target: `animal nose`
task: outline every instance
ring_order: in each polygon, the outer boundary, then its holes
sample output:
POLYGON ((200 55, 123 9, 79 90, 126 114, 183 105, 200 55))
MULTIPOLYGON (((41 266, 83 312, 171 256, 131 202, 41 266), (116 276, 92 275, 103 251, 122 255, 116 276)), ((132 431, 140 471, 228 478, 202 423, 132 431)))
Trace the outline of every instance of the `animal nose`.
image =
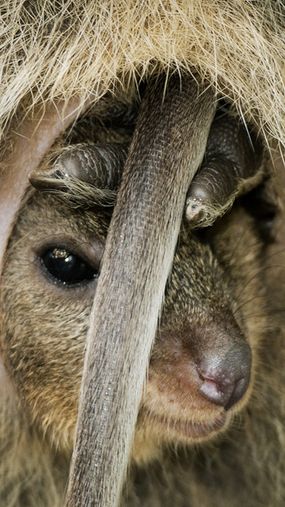
POLYGON ((200 378, 202 382, 200 389, 201 394, 210 401, 215 404, 223 406, 227 410, 229 409, 241 399, 245 393, 248 387, 250 379, 251 363, 251 351, 246 341, 232 346, 230 350, 221 359, 220 355, 214 354, 210 357, 203 359, 197 367, 200 378))

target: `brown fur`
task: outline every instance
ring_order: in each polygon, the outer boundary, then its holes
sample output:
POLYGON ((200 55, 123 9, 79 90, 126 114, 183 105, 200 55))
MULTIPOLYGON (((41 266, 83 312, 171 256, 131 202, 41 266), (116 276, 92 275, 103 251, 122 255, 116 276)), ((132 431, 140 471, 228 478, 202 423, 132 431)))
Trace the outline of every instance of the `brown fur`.
MULTIPOLYGON (((183 226, 165 299, 163 312, 149 370, 149 383, 143 399, 132 456, 135 460, 122 505, 220 506, 281 506, 284 502, 284 444, 283 423, 284 415, 282 365, 283 359, 282 334, 268 331, 264 303, 266 297, 261 279, 264 265, 263 250, 253 221, 243 209, 236 208, 211 232, 205 243, 183 226), (193 389, 189 391, 175 381, 177 371, 181 366, 185 353, 179 344, 190 344, 190 361, 200 330, 226 327, 234 316, 253 349, 255 376, 252 380, 253 393, 241 416, 232 420, 234 414, 246 404, 248 396, 230 411, 227 425, 231 422, 231 427, 211 444, 205 444, 197 449, 174 428, 163 426, 148 411, 159 411, 167 419, 171 414, 207 425, 222 410, 200 397, 193 389), (173 410, 167 401, 170 395, 176 397, 173 410)), ((85 289, 63 289, 48 281, 41 271, 37 257, 40 248, 52 239, 69 238, 70 246, 84 252, 93 261, 101 256, 110 216, 100 207, 96 213, 82 207, 78 210, 69 206, 66 193, 64 198, 33 192, 22 209, 9 244, 3 277, 1 342, 8 370, 18 393, 1 406, 1 444, 2 449, 0 503, 1 507, 45 506, 50 507, 61 506, 68 467, 74 433, 85 338, 94 291, 94 281, 85 289)))
MULTIPOLYGON (((167 41, 171 40, 170 25, 164 26, 164 22, 175 25, 174 20, 180 22, 179 29, 175 28, 175 36, 182 34, 183 42, 181 56, 175 45, 167 43, 171 50, 171 57, 164 60, 161 57, 157 59, 153 52, 153 45, 145 62, 144 57, 138 58, 138 62, 129 58, 135 54, 129 50, 138 44, 139 52, 144 50, 144 45, 137 31, 134 37, 130 36, 131 28, 127 27, 127 45, 122 44, 121 33, 114 46, 119 49, 111 65, 112 78, 117 86, 119 78, 123 83, 123 88, 127 88, 126 81, 132 81, 133 72, 137 71, 137 76, 151 73, 154 67, 156 71, 164 66, 171 68, 173 62, 177 62, 180 69, 184 65, 198 70, 203 78, 207 76, 211 83, 217 84, 219 91, 230 95, 232 101, 239 100, 238 105, 242 104, 241 113, 245 112, 256 121, 257 126, 283 142, 282 120, 284 115, 282 91, 282 60, 283 46, 281 38, 282 30, 282 5, 275 4, 274 11, 267 2, 257 5, 244 4, 240 10, 237 5, 233 15, 232 9, 228 10, 228 4, 220 1, 217 5, 217 11, 195 10, 194 5, 187 4, 186 10, 175 2, 171 2, 163 7, 152 4, 150 16, 144 25, 143 40, 151 40, 149 29, 163 21, 161 31, 158 35, 154 27, 154 32, 160 43, 160 53, 163 53, 160 35, 167 33, 167 41), (210 29, 214 25, 218 27, 210 43, 214 49, 210 54, 213 60, 207 59, 207 65, 202 66, 204 51, 208 49, 210 29), (127 53, 129 66, 114 69, 115 62, 120 62, 120 51, 127 53), (226 33, 224 51, 220 51, 224 45, 217 45, 216 35, 222 35, 222 40, 226 33), (239 36, 239 27, 248 29, 246 38, 239 36), (257 64, 257 74, 252 73, 252 64, 255 56, 257 64), (275 115, 271 115, 272 99, 272 89, 274 89, 274 101, 275 115), (225 21, 226 30, 222 31, 220 22, 221 15, 225 21), (229 77, 228 81, 224 79, 223 72, 225 68, 229 77), (248 52, 239 50, 244 48, 241 41, 245 41, 248 52), (253 93, 257 95, 257 103, 252 102, 253 93), (232 50, 235 46, 237 58, 233 58, 232 50), (238 74, 242 75, 239 88, 237 80, 238 74), (194 32, 194 45, 189 38, 194 32), (196 36, 201 31, 205 39, 196 36), (189 20, 194 21, 189 31, 189 20), (245 54, 250 56, 246 65, 245 54), (265 58, 260 59, 261 54, 266 54, 265 58), (272 118, 276 119, 276 114, 279 118, 273 123, 272 118), (228 31, 228 25, 235 27, 228 31), (182 16, 177 16, 177 8, 182 16), (237 34, 236 45, 233 43, 237 34), (186 25, 186 33, 182 31, 186 25), (241 58, 244 65, 240 66, 241 58), (152 59, 151 66, 148 59, 152 59), (212 71, 214 62, 214 76, 212 71), (200 60, 198 64, 197 54, 200 60), (190 45, 193 51, 189 50, 190 45)), ((55 55, 55 61, 65 62, 65 69, 72 69, 80 79, 75 79, 71 76, 70 87, 67 79, 62 79, 65 99, 78 93, 82 100, 93 91, 93 101, 111 88, 110 74, 105 76, 96 71, 96 66, 87 65, 88 73, 91 69, 96 80, 89 84, 85 74, 81 72, 81 65, 84 61, 83 55, 93 54, 77 42, 85 40, 81 37, 79 28, 69 21, 81 17, 72 2, 64 4, 69 15, 65 18, 61 17, 62 11, 56 9, 52 13, 53 5, 45 3, 45 11, 40 12, 41 6, 34 2, 26 2, 17 6, 19 10, 13 10, 13 16, 19 16, 15 34, 17 41, 15 51, 6 51, 4 57, 5 67, 4 91, 3 96, 5 100, 5 84, 11 82, 10 77, 16 74, 20 85, 14 97, 10 85, 9 92, 11 99, 8 109, 4 103, 2 119, 4 126, 12 120, 13 112, 18 111, 18 118, 22 118, 24 109, 39 102, 61 96, 59 82, 52 78, 49 84, 45 78, 48 74, 41 65, 41 48, 47 52, 42 61, 46 61, 50 69, 60 70, 51 62, 55 55), (33 63, 28 54, 30 54, 29 39, 39 43, 39 51, 31 51, 36 56, 34 61, 41 73, 37 82, 39 95, 31 83, 31 75, 28 76, 30 95, 25 88, 23 76, 27 70, 33 72, 33 63), (69 58, 61 53, 62 48, 61 39, 56 36, 63 29, 71 35, 71 44, 65 39, 64 45, 72 55, 77 49, 79 58, 69 58), (55 35, 49 39, 52 43, 52 47, 46 44, 47 39, 46 34, 50 35, 50 30, 55 35), (51 24, 51 14, 59 21, 57 26, 51 24), (38 36, 41 28, 39 20, 44 20, 42 27, 43 40, 38 36), (22 75, 18 71, 19 61, 22 66, 22 75), (80 36, 74 44, 74 34, 80 36), (36 18, 36 33, 34 32, 36 18)), ((88 21, 93 14, 97 17, 96 30, 100 31, 100 24, 102 20, 103 28, 98 39, 109 54, 100 53, 100 47, 96 49, 100 62, 101 69, 105 69, 104 65, 105 55, 109 65, 110 45, 115 41, 109 35, 118 33, 106 21, 116 22, 125 10, 118 12, 121 7, 108 3, 106 11, 100 10, 106 6, 102 4, 94 14, 92 5, 87 3, 84 12, 88 21), (104 35, 105 21, 107 28, 107 41, 104 35)), ((129 3, 130 10, 136 19, 143 13, 129 3)), ((8 39, 10 44, 11 36, 9 29, 9 10, 4 8, 4 14, 8 23, 8 39)), ((60 78, 68 75, 64 71, 60 78)), ((90 26, 93 30, 93 18, 90 26)), ((137 27, 139 23, 131 25, 137 27)), ((147 14, 144 8, 143 15, 147 14)))

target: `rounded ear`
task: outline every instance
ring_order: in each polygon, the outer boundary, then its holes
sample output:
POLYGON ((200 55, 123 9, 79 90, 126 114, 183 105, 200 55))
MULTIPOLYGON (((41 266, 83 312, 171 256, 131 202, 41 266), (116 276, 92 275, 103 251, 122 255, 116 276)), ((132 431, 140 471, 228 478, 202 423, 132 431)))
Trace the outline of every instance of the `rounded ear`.
POLYGON ((31 184, 36 188, 42 190, 63 190, 68 189, 70 180, 75 180, 89 184, 94 187, 102 189, 107 188, 112 190, 118 188, 120 182, 127 153, 127 146, 123 145, 107 143, 103 145, 99 144, 82 143, 65 147, 56 159, 50 170, 36 170, 30 177, 31 184))
POLYGON ((1 163, 3 169, 0 180, 0 273, 2 269, 3 258, 10 233, 15 216, 20 206, 21 200, 28 186, 30 174, 38 167, 41 161, 56 140, 60 135, 75 119, 85 106, 77 99, 72 99, 67 103, 63 103, 52 104, 43 111, 40 109, 33 111, 33 115, 25 119, 13 136, 12 141, 13 149, 1 163))

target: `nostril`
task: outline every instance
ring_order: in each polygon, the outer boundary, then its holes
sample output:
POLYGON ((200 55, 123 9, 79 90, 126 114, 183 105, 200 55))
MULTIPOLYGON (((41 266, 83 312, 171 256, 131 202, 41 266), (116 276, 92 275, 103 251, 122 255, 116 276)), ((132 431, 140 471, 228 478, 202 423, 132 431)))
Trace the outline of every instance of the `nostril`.
POLYGON ((225 409, 228 410, 241 399, 247 390, 249 383, 250 377, 248 374, 248 378, 244 377, 238 380, 234 386, 234 388, 230 397, 226 405, 225 404, 225 409))
POLYGON ((213 380, 207 380, 205 379, 200 387, 200 391, 202 395, 215 404, 224 406, 227 404, 228 398, 227 390, 221 388, 218 384, 218 383, 213 380))
POLYGON ((250 380, 251 358, 250 348, 246 345, 246 353, 243 349, 243 359, 242 363, 238 349, 232 350, 222 358, 218 356, 214 355, 209 358, 203 360, 197 367, 198 374, 202 382, 199 387, 200 393, 212 403, 223 406, 227 411, 242 398, 247 390, 250 380))
POLYGON ((242 398, 246 391, 249 383, 249 377, 248 379, 244 377, 240 379, 231 381, 226 381, 220 382, 218 378, 217 380, 203 378, 201 374, 200 375, 203 381, 200 387, 200 391, 203 396, 213 403, 223 406, 227 410, 231 408, 235 404, 242 398))

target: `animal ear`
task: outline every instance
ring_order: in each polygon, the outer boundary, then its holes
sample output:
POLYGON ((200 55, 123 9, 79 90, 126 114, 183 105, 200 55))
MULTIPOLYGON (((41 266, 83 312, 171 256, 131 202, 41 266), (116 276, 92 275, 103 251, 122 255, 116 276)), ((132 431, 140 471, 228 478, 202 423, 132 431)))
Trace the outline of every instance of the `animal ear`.
POLYGON ((118 188, 127 154, 127 146, 116 144, 95 144, 83 143, 66 147, 57 158, 49 171, 45 170, 38 170, 31 175, 30 180, 31 184, 36 188, 40 190, 63 190, 68 188, 68 184, 71 179, 92 185, 94 187, 102 189, 107 188, 112 190, 118 188))
POLYGON ((7 243, 15 217, 19 209, 22 198, 28 186, 29 178, 30 173, 37 167, 52 145, 65 129, 72 123, 83 108, 79 99, 73 99, 66 103, 57 103, 56 107, 53 105, 47 106, 45 112, 40 109, 33 109, 33 116, 28 116, 21 124, 13 135, 11 142, 13 149, 1 161, 2 173, 1 171, 0 186, 0 271, 1 273, 3 259, 7 243))
POLYGON ((193 180, 189 190, 186 205, 186 217, 193 228, 204 227, 211 225, 226 212, 230 209, 237 197, 246 193, 257 186, 263 180, 265 171, 265 158, 261 141, 255 134, 250 134, 248 129, 236 119, 225 114, 214 120, 209 135, 206 152, 202 165, 193 180))

